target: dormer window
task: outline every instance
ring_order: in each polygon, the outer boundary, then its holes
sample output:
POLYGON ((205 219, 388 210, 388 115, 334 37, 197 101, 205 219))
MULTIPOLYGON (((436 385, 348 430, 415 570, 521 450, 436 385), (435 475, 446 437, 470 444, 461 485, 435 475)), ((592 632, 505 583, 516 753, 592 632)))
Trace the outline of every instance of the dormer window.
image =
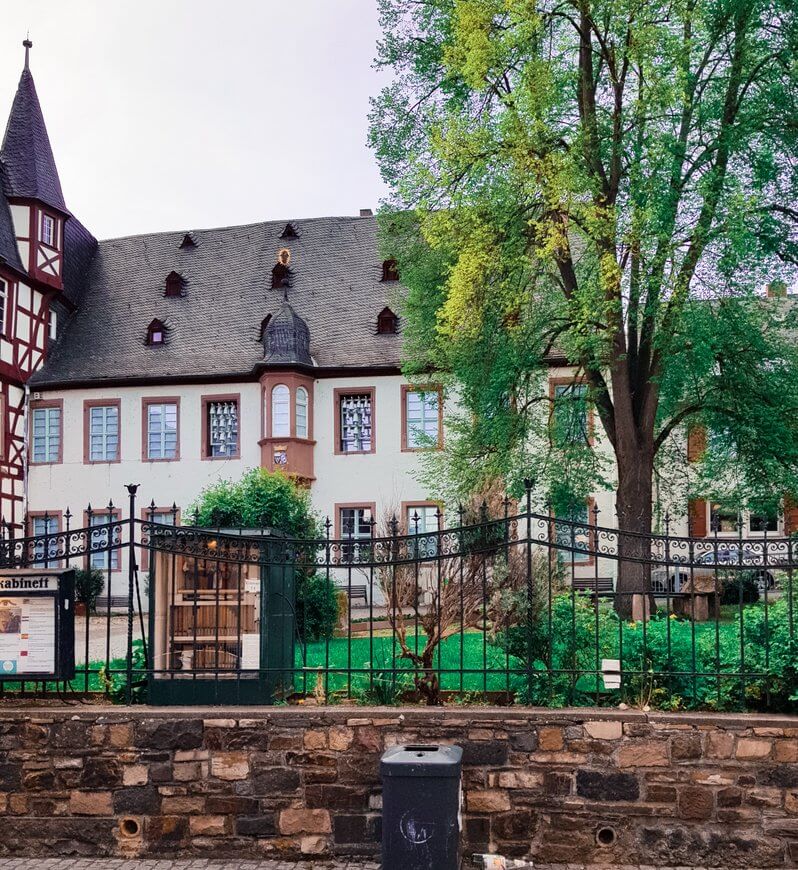
POLYGON ((172 270, 166 278, 165 287, 165 296, 170 297, 177 297, 182 296, 185 284, 183 277, 178 273, 172 270))
POLYGON ((293 224, 289 222, 286 225, 283 231, 280 236, 280 238, 298 238, 298 235, 293 224))
POLYGON ((41 242, 51 247, 56 247, 56 223, 55 218, 45 213, 42 213, 41 220, 41 242))
POLYGON ((390 308, 386 306, 378 315, 377 322, 377 334, 384 335, 398 333, 398 318, 390 308))
POLYGON ((193 237, 190 233, 186 233, 179 247, 182 249, 187 248, 193 248, 197 246, 196 242, 193 237))
POLYGON ((382 275, 381 282, 394 282, 399 281, 399 275, 397 263, 394 259, 388 259, 382 263, 382 275))
POLYGON ((165 344, 166 329, 164 323, 158 319, 154 319, 148 327, 146 344, 150 346, 159 346, 165 344))

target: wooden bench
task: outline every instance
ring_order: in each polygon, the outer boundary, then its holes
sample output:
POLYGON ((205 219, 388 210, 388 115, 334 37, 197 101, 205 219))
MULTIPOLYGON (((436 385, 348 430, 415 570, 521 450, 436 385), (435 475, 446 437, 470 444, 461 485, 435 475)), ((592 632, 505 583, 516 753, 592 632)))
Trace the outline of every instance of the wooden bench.
POLYGON ((614 592, 613 582, 612 578, 601 577, 597 578, 583 577, 572 578, 571 585, 578 592, 587 592, 594 596, 603 597, 611 597, 614 592))
POLYGON ((343 590, 349 597, 351 602, 362 599, 366 607, 368 605, 367 584, 342 585, 338 587, 343 590))

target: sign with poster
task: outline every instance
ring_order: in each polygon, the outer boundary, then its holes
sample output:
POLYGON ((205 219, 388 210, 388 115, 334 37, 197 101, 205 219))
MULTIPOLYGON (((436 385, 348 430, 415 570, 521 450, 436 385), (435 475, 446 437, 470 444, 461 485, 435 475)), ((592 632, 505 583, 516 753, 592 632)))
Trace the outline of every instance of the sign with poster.
POLYGON ((74 570, 26 570, 0 571, 0 681, 21 680, 71 679, 74 675, 74 570))

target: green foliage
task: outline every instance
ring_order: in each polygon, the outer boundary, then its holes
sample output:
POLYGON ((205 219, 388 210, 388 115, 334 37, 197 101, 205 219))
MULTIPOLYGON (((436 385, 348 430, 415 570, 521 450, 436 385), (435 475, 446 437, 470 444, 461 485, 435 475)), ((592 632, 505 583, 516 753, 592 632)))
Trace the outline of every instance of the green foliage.
POLYGON ((339 620, 339 590, 333 582, 322 574, 314 573, 302 580, 297 598, 297 623, 301 626, 300 635, 305 642, 313 642, 332 637, 339 620))
POLYGON ((308 491, 298 485, 287 476, 279 472, 272 473, 264 469, 257 468, 249 471, 238 481, 222 480, 205 488, 194 505, 190 507, 190 515, 197 513, 199 526, 220 528, 274 528, 291 538, 304 539, 320 536, 318 521, 312 513, 308 491))
POLYGON ((696 623, 661 614, 644 624, 625 622, 606 606, 595 607, 587 594, 559 594, 552 601, 551 620, 544 611, 531 626, 533 641, 529 647, 527 624, 520 623, 495 638, 499 646, 528 666, 528 676, 514 675, 512 685, 520 701, 549 707, 626 703, 642 707, 739 710, 793 711, 798 682, 798 641, 793 634, 787 596, 771 602, 766 610, 762 605, 749 605, 721 623, 696 623), (604 658, 622 660, 622 689, 606 693, 600 675, 604 658))
POLYGON ((105 580, 103 572, 97 568, 75 569, 75 597, 77 602, 86 604, 88 612, 94 612, 96 608, 96 600, 104 588, 105 580))
POLYGON ((756 571, 730 571, 721 578, 721 596, 720 601, 722 605, 733 605, 758 603, 760 596, 756 571))
POLYGON ((736 456, 711 459, 697 488, 707 483, 752 500, 798 489, 798 354, 786 330, 793 315, 783 300, 764 303, 759 292, 769 278, 792 283, 798 261, 797 173, 798 9, 792 0, 698 0, 688 3, 593 0, 563 5, 552 0, 380 0, 383 35, 377 64, 393 71, 392 82, 373 103, 370 137, 393 200, 381 216, 385 254, 396 257, 407 292, 404 335, 407 373, 440 372, 463 409, 448 425, 446 457, 429 456, 427 473, 442 495, 459 497, 498 476, 518 495, 521 477, 534 477, 550 499, 565 507, 613 481, 613 471, 585 437, 563 438, 558 424, 552 434, 547 358, 568 359, 584 373, 588 397, 624 472, 640 467, 650 477, 655 455, 671 470, 670 435, 682 422, 698 421, 728 433, 736 456))

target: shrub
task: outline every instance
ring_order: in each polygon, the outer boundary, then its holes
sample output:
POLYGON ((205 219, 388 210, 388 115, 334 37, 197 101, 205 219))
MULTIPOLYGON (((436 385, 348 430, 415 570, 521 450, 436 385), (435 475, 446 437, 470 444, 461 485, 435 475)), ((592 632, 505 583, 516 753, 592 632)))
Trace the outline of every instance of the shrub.
POLYGON ((320 574, 312 574, 302 581, 296 604, 297 622, 300 627, 300 635, 305 642, 313 642, 332 637, 334 631, 337 626, 339 617, 339 598, 337 586, 330 579, 320 574))
POLYGON ((105 583, 103 572, 95 567, 88 569, 77 569, 75 572, 75 597, 77 602, 85 604, 88 612, 95 611, 97 598, 102 591, 105 583))
POLYGON ((721 578, 721 604, 728 605, 738 605, 742 597, 742 604, 750 604, 758 602, 760 597, 756 571, 741 571, 739 572, 730 572, 721 578))

